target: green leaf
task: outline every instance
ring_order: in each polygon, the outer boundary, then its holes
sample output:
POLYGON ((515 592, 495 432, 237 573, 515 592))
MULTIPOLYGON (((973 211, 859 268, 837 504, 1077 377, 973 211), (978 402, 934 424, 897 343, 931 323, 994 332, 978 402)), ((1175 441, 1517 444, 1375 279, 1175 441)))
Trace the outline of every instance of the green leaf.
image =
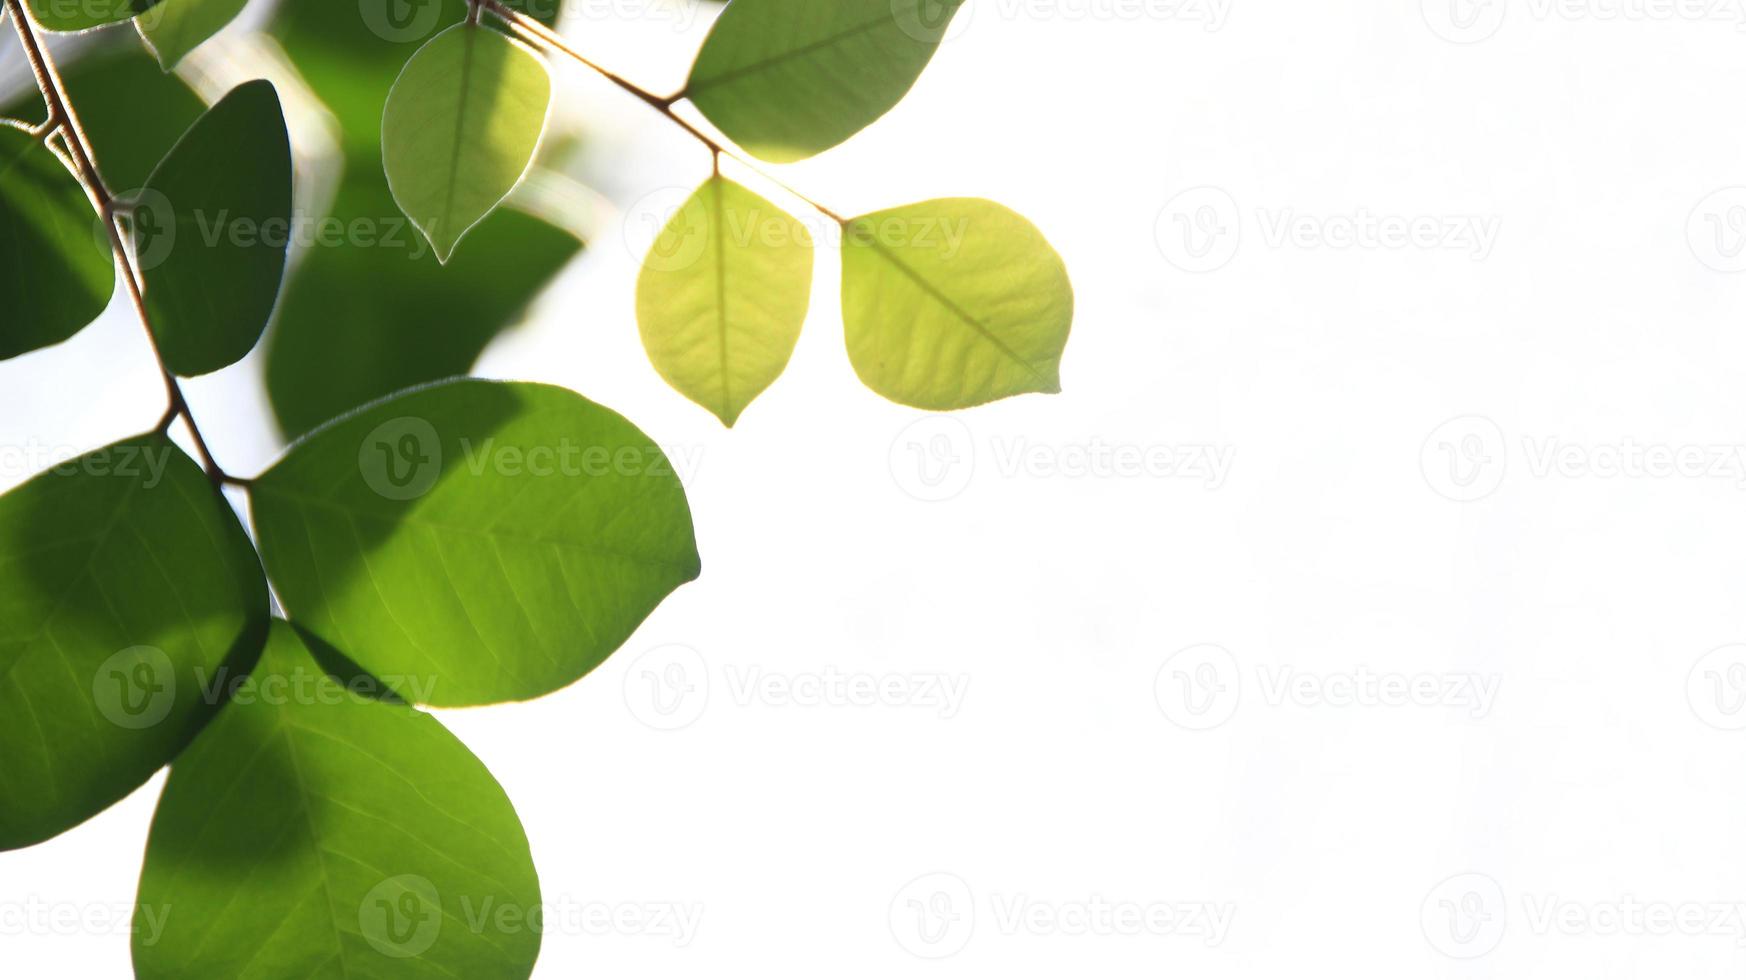
POLYGON ((230 23, 243 10, 246 0, 164 0, 135 19, 136 28, 165 71, 171 70, 190 52, 230 23))
POLYGON ((657 371, 676 389, 709 410, 730 428, 747 405, 779 376, 793 353, 809 304, 812 263, 811 239, 805 228, 790 215, 741 186, 716 175, 687 200, 658 237, 644 263, 637 285, 637 316, 644 345, 657 371))
POLYGON ((779 163, 802 159, 837 145, 882 116, 903 98, 933 55, 962 0, 733 0, 715 22, 692 68, 684 94, 720 130, 756 157, 779 163))
POLYGON ((540 888, 524 831, 507 796, 482 763, 435 719, 406 705, 365 698, 322 671, 289 625, 278 621, 255 675, 235 687, 234 699, 173 767, 150 833, 134 922, 133 958, 139 980, 273 980, 290 976, 309 980, 458 978, 519 980, 530 975, 541 944, 540 888))
POLYGON ((39 26, 48 31, 61 32, 82 31, 131 18, 149 10, 158 0, 26 0, 27 6, 39 26))
POLYGON ((278 97, 271 83, 260 79, 234 88, 193 125, 154 172, 136 201, 130 222, 139 267, 144 279, 146 304, 162 358, 173 373, 190 377, 220 369, 244 357, 263 333, 277 299, 292 231, 292 174, 288 136, 278 97))
POLYGON ((0 292, 7 306, 4 323, 0 325, 0 360, 65 341, 102 313, 114 289, 115 268, 111 251, 103 247, 95 231, 100 227, 95 209, 76 178, 42 142, 21 130, 0 124, 0 292))
POLYGON ((848 352, 856 372, 869 388, 896 402, 933 411, 966 408, 1024 392, 1059 392, 1059 361, 1070 330, 1074 305, 1071 284, 1060 257, 1030 222, 1001 205, 981 199, 938 199, 866 215, 850 221, 844 231, 842 303, 848 352))
POLYGON ((271 404, 282 427, 292 438, 362 404, 413 386, 466 373, 492 339, 521 316, 531 297, 581 249, 575 237, 521 212, 502 208, 470 233, 471 246, 443 266, 393 202, 378 164, 366 170, 349 171, 330 214, 317 228, 366 228, 371 239, 324 242, 319 235, 290 274, 267 344, 266 377, 271 404))
POLYGON ((0 850, 35 844, 75 826, 137 788, 187 744, 216 708, 201 688, 221 666, 246 671, 266 635, 268 599, 259 562, 233 511, 190 459, 166 440, 149 436, 117 443, 47 471, 0 498, 0 761, 0 850))
POLYGON ((267 570, 288 615, 305 630, 379 678, 433 677, 435 686, 423 692, 395 688, 423 703, 448 706, 533 698, 564 686, 591 670, 615 650, 665 596, 700 572, 686 495, 663 452, 624 418, 564 388, 460 379, 404 393, 333 422, 300 441, 252 486, 252 513, 267 570))
POLYGON ((390 91, 382 122, 382 154, 387 179, 398 204, 430 240, 440 261, 446 261, 461 238, 508 195, 529 167, 543 131, 550 98, 550 80, 543 62, 527 48, 495 31, 463 23, 441 33, 414 54, 390 91))
MULTIPOLYGON (((206 106, 179 77, 162 72, 136 33, 105 30, 77 48, 77 56, 61 65, 61 75, 110 190, 123 197, 140 188, 180 135, 201 115, 206 106), (151 125, 140 124, 141 106, 150 106, 151 125)), ((0 115, 26 119, 43 119, 42 101, 32 85, 29 91, 0 110, 0 115)))

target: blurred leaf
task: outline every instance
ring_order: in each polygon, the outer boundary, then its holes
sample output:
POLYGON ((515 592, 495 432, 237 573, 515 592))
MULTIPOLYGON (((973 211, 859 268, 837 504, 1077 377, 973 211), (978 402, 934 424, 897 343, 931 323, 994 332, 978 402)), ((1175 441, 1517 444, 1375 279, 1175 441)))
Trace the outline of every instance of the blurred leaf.
POLYGON ((6 316, 0 327, 0 360, 67 340, 103 312, 113 292, 116 273, 112 251, 103 245, 98 214, 77 179, 42 141, 18 129, 0 125, 0 230, 0 295, 6 297, 6 316))
POLYGON ((694 64, 684 94, 718 128, 747 151, 763 159, 780 163, 802 159, 839 144, 883 115, 902 99, 930 60, 962 0, 733 0, 716 20, 694 64))
POLYGON ((571 683, 609 656, 665 596, 700 573, 686 493, 661 450, 618 414, 560 387, 461 380, 400 394, 324 426, 296 444, 252 486, 252 512, 263 558, 285 609, 299 627, 390 684, 396 678, 431 677, 424 692, 397 685, 399 693, 435 705, 466 705, 534 698, 571 683))
POLYGON ((135 19, 136 28, 165 71, 171 70, 190 52, 230 23, 241 11, 248 0, 164 0, 135 19))
POLYGON ((779 376, 789 360, 803 324, 809 302, 813 258, 809 233, 795 218, 741 186, 716 175, 689 198, 658 237, 643 265, 637 287, 637 316, 644 345, 659 373, 676 389, 709 410, 730 428, 747 405, 779 376))
POLYGON ((928 201, 854 218, 844 229, 842 302, 848 350, 856 372, 869 388, 898 403, 931 410, 962 409, 1024 392, 1059 392, 1059 361, 1071 327, 1073 304, 1072 286, 1059 256, 1031 223, 1005 207, 986 200, 958 198, 928 201))
POLYGON ((523 827, 504 791, 479 760, 435 719, 405 705, 363 698, 323 672, 288 624, 277 620, 255 675, 173 767, 152 825, 134 925, 134 966, 140 980, 343 978, 527 978, 540 948, 540 888, 523 827))
POLYGON ((36 21, 43 29, 56 32, 82 31, 131 18, 150 9, 157 0, 26 0, 27 5, 36 21))
POLYGON ((75 826, 133 791, 182 749, 216 709, 202 689, 220 667, 246 671, 265 637, 268 601, 260 564, 235 514, 192 461, 163 438, 146 436, 97 450, 38 476, 0 498, 0 760, 0 850, 35 844, 75 826))
MULTIPOLYGON (((180 136, 205 111, 205 105, 185 83, 175 76, 163 73, 134 32, 111 31, 94 44, 94 49, 60 66, 62 78, 92 146, 100 170, 111 190, 120 195, 139 189, 180 136), (142 113, 149 113, 150 125, 141 124, 142 113)), ((33 89, 6 106, 0 113, 17 118, 40 119, 44 114, 40 98, 33 89)))
POLYGON ((147 182, 129 221, 145 286, 145 299, 162 358, 171 371, 186 376, 205 374, 233 363, 247 354, 263 332, 277 300, 292 231, 292 169, 287 130, 277 94, 270 82, 258 80, 234 88, 191 127, 147 182))
POLYGON ((382 150, 385 173, 398 204, 433 244, 439 261, 446 261, 464 234, 501 203, 529 168, 544 128, 552 86, 543 61, 523 45, 487 28, 464 24, 443 32, 414 54, 390 92, 382 122, 382 150))
POLYGON ((331 215, 318 222, 316 240, 289 277, 268 343, 266 365, 268 393, 281 427, 293 438, 352 408, 414 385, 466 373, 493 337, 519 318, 530 300, 581 248, 576 238, 525 214, 505 209, 493 214, 470 234, 472 245, 442 267, 426 243, 399 212, 378 169, 346 178, 331 215), (345 229, 339 241, 322 240, 321 233, 345 229), (352 230, 368 231, 367 243, 352 230))

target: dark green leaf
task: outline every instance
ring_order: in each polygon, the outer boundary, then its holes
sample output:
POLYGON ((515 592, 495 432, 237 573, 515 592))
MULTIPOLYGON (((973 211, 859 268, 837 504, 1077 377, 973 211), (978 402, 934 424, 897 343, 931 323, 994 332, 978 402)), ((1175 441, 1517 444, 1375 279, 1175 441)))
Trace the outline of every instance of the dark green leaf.
POLYGON ((134 923, 133 958, 139 980, 246 980, 371 978, 375 980, 520 980, 530 975, 541 944, 540 888, 523 828, 503 790, 477 758, 434 718, 402 704, 370 699, 323 672, 287 624, 277 621, 258 669, 234 689, 234 699, 173 767, 153 823, 134 923))
POLYGON ((135 789, 181 750, 216 707, 203 690, 218 669, 246 670, 265 636, 268 600, 259 562, 234 513, 191 460, 161 438, 143 437, 100 449, 38 476, 0 499, 0 845, 0 850, 43 841, 85 820, 135 789))
POLYGON ((161 355, 172 372, 186 376, 205 374, 233 363, 248 353, 263 332, 277 300, 292 231, 292 176, 288 136, 277 93, 264 79, 236 87, 194 124, 150 177, 130 219, 139 266, 145 281, 146 303, 161 355))
POLYGON ((778 377, 788 362, 803 325, 809 301, 813 257, 810 236, 795 218, 743 187, 718 176, 707 182, 684 204, 661 233, 644 262, 637 285, 637 317, 644 345, 655 367, 672 386, 731 426, 746 406, 778 377))
POLYGON ((1059 392, 1059 363, 1073 319, 1073 292, 1064 266, 1052 247, 1029 221, 1001 205, 981 199, 936 199, 867 215, 851 220, 844 230, 842 302, 848 352, 857 374, 868 387, 895 402, 932 410, 962 409, 1024 392, 1059 392))
POLYGON ((439 261, 446 261, 464 234, 500 204, 530 167, 544 127, 552 89, 545 65, 531 50, 495 31, 465 23, 439 34, 413 55, 391 91, 382 119, 382 150, 385 173, 398 204, 432 243, 439 261))
POLYGON ((98 316, 108 304, 116 280, 113 256, 96 235, 100 227, 94 206, 73 174, 41 141, 21 130, 0 124, 0 296, 5 296, 6 316, 0 327, 0 360, 65 341, 98 316))
POLYGON ((733 0, 714 24, 691 71, 685 95, 726 135, 757 157, 776 162, 796 161, 837 145, 882 116, 902 99, 930 60, 961 0, 733 0))
POLYGON ((251 507, 264 561, 288 615, 305 630, 380 678, 433 677, 434 688, 404 693, 435 705, 465 705, 537 697, 576 680, 611 654, 668 593, 698 575, 699 564, 686 496, 664 453, 624 418, 562 387, 463 380, 439 384, 390 398, 312 432, 255 482, 251 507))

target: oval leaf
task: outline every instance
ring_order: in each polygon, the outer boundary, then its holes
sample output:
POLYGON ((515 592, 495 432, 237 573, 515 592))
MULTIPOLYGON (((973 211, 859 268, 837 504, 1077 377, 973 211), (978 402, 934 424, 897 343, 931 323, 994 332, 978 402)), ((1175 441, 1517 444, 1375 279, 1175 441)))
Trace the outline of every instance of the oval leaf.
POLYGON ((227 25, 241 12, 247 0, 165 0, 136 17, 135 26, 165 72, 171 70, 190 52, 227 25))
POLYGON ((151 322, 163 361, 177 375, 192 376, 217 370, 243 358, 261 336, 276 304, 291 235, 292 175, 288 134, 277 94, 270 82, 259 80, 235 88, 197 120, 148 179, 145 189, 135 198, 129 222, 151 322))
POLYGON ((82 31, 131 18, 147 11, 155 5, 158 0, 26 0, 27 6, 38 25, 47 31, 64 32, 82 31))
POLYGON ((746 406, 781 374, 792 353, 806 315, 810 293, 812 258, 810 234, 795 218, 741 186, 716 175, 689 198, 658 237, 644 263, 637 285, 637 316, 644 345, 657 371, 677 390, 709 410, 730 428, 746 406))
POLYGON ((734 0, 715 22, 693 66, 684 94, 715 126, 749 152, 772 163, 799 160, 839 144, 886 113, 905 96, 933 55, 962 0, 734 0))
POLYGON ((686 494, 662 451, 624 418, 564 388, 461 379, 394 396, 312 432, 255 483, 250 497, 262 555, 286 612, 302 628, 421 704, 466 705, 537 697, 576 680, 610 655, 667 594, 700 572, 686 494), (413 692, 403 678, 435 677, 435 686, 413 692))
POLYGON ((253 676, 232 684, 232 701, 173 767, 150 832, 134 924, 133 959, 139 980, 342 978, 527 978, 540 947, 540 889, 523 828, 503 790, 479 760, 435 719, 402 704, 370 699, 323 672, 288 625, 280 621, 253 676))
POLYGON ((869 388, 898 403, 934 411, 964 408, 1027 392, 1059 392, 1059 363, 1073 319, 1072 287, 1059 256, 1030 221, 1000 205, 980 199, 939 199, 866 215, 849 221, 844 230, 842 302, 848 352, 857 374, 869 388))
POLYGON ((102 247, 93 233, 97 213, 77 180, 43 142, 16 128, 0 125, 0 230, 0 295, 6 296, 7 312, 0 330, 0 360, 65 341, 102 313, 113 293, 115 268, 111 251, 102 247))
POLYGON ((550 96, 550 80, 543 62, 525 47, 494 30, 462 23, 441 33, 413 54, 391 90, 382 117, 382 154, 387 179, 400 208, 427 235, 440 261, 446 261, 463 235, 496 207, 514 188, 531 163, 544 127, 550 96))
POLYGON ((265 636, 268 602, 259 562, 233 511, 192 461, 166 440, 145 436, 92 452, 37 476, 0 499, 0 760, 0 850, 44 841, 92 816, 138 787, 183 748, 215 710, 202 690, 221 667, 246 669, 265 636))

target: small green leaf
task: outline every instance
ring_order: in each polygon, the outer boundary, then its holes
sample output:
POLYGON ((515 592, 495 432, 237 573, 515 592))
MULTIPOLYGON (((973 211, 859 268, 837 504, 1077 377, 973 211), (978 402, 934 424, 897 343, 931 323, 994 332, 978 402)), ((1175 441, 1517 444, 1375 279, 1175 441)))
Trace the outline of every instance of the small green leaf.
POLYGON ((135 24, 142 38, 165 71, 171 70, 190 52, 230 23, 243 10, 246 0, 164 0, 136 17, 135 24))
POLYGON ((931 410, 962 409, 1025 392, 1059 392, 1059 361, 1070 331, 1073 309, 1072 287, 1060 258, 1032 223, 1001 205, 981 199, 938 199, 866 215, 849 222, 844 231, 842 303, 848 352, 856 372, 869 388, 898 403, 931 410))
POLYGON ((306 631, 380 678, 432 677, 436 683, 422 691, 395 688, 425 704, 449 706, 535 698, 576 680, 610 655, 667 594, 699 573, 693 526, 683 488, 662 450, 622 417, 568 390, 544 385, 458 380, 403 393, 321 427, 298 443, 252 485, 252 512, 264 561, 287 614, 306 631))
POLYGON ((530 975, 541 944, 541 892, 524 830, 507 796, 482 763, 435 719, 406 705, 371 699, 324 672, 288 624, 278 621, 254 675, 233 685, 232 701, 173 766, 151 829, 134 921, 133 958, 138 980, 271 980, 275 978, 407 980, 522 980, 530 975))
POLYGON ((463 23, 441 33, 413 54, 389 94, 382 121, 383 162, 388 181, 399 206, 430 240, 440 261, 446 262, 459 240, 510 193, 530 165, 546 121, 551 83, 543 62, 527 48, 495 31, 463 23))
POLYGON ((97 317, 106 308, 115 284, 114 258, 94 233, 98 221, 96 211, 76 178, 40 140, 19 129, 0 125, 0 258, 0 296, 4 296, 7 309, 0 330, 0 360, 65 341, 97 317))
POLYGON ((190 376, 216 371, 246 356, 263 332, 277 300, 292 231, 292 173, 288 136, 278 97, 270 82, 259 80, 236 87, 202 116, 172 149, 134 200, 129 221, 138 263, 144 279, 146 305, 164 363, 176 374, 190 376))
POLYGON ((158 0, 25 0, 31 13, 39 26, 46 30, 56 32, 72 32, 81 31, 132 18, 151 9, 158 0))
POLYGON ((0 850, 35 844, 73 827, 133 791, 181 750, 216 709, 202 689, 220 668, 246 670, 266 635, 268 600, 260 564, 236 516, 190 459, 161 437, 141 437, 92 452, 42 474, 0 498, 0 843, 0 850))
POLYGON ((811 236, 795 218, 741 186, 716 175, 690 197, 662 231, 645 260, 637 285, 637 316, 644 345, 657 371, 676 389, 732 426, 745 407, 780 375, 789 360, 802 327, 809 302, 812 265, 811 236))
POLYGON ((934 54, 962 0, 733 0, 714 24, 691 71, 684 95, 720 130, 756 157, 779 163, 802 159, 837 145, 882 116, 904 97, 934 54))

